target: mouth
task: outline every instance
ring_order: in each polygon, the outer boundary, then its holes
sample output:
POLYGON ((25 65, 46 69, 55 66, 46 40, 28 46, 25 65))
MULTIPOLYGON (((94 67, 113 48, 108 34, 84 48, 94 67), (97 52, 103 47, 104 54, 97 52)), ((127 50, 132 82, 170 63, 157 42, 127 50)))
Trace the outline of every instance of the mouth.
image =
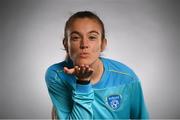
POLYGON ((80 58, 87 58, 89 55, 89 53, 85 52, 83 52, 79 54, 80 58))

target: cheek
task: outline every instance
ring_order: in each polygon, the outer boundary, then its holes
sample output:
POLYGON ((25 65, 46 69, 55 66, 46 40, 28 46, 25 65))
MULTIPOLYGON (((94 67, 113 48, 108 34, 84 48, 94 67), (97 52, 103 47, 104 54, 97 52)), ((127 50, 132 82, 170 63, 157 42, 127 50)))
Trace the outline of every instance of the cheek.
POLYGON ((96 54, 100 54, 101 50, 101 47, 99 46, 94 46, 92 50, 92 52, 96 54))
POLYGON ((95 48, 94 48, 91 55, 90 60, 93 61, 97 60, 100 56, 100 49, 101 48, 97 47, 95 48))
POLYGON ((72 57, 76 56, 76 55, 78 52, 78 46, 76 45, 70 45, 68 46, 69 50, 68 48, 69 52, 69 55, 72 57))

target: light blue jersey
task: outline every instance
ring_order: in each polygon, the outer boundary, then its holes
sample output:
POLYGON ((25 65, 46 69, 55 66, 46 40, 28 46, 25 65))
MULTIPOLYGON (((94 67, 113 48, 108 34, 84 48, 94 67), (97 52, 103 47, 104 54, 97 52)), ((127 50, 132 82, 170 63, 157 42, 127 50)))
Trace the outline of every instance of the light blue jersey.
POLYGON ((50 97, 56 110, 58 118, 63 119, 142 119, 140 118, 148 119, 148 113, 145 104, 142 90, 140 82, 134 72, 129 68, 123 64, 106 58, 99 58, 102 60, 104 67, 104 71, 100 81, 95 84, 81 85, 76 83, 75 75, 69 75, 63 72, 63 68, 64 66, 68 67, 72 67, 72 63, 64 61, 60 63, 50 66, 47 71, 45 77, 50 97))

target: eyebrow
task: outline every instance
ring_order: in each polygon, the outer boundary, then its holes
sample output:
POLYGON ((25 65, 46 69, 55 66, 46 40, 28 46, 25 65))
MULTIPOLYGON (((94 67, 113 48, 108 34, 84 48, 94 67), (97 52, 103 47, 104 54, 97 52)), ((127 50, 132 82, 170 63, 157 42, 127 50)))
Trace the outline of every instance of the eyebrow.
POLYGON ((74 31, 70 33, 70 35, 75 34, 81 35, 80 34, 78 31, 74 31))
MULTIPOLYGON (((75 34, 81 35, 81 33, 77 31, 74 31, 70 33, 70 35, 75 34)), ((87 34, 95 33, 99 35, 99 32, 95 31, 91 31, 87 34)))
POLYGON ((91 31, 88 33, 95 33, 99 35, 99 32, 95 31, 91 31))

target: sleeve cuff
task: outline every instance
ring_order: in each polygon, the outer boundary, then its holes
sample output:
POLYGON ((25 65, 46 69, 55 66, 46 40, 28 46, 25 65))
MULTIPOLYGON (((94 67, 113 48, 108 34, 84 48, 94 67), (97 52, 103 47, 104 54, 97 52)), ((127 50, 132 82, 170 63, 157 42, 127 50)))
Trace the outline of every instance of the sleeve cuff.
POLYGON ((76 92, 81 93, 88 93, 92 91, 92 85, 90 83, 86 85, 76 84, 76 92))

